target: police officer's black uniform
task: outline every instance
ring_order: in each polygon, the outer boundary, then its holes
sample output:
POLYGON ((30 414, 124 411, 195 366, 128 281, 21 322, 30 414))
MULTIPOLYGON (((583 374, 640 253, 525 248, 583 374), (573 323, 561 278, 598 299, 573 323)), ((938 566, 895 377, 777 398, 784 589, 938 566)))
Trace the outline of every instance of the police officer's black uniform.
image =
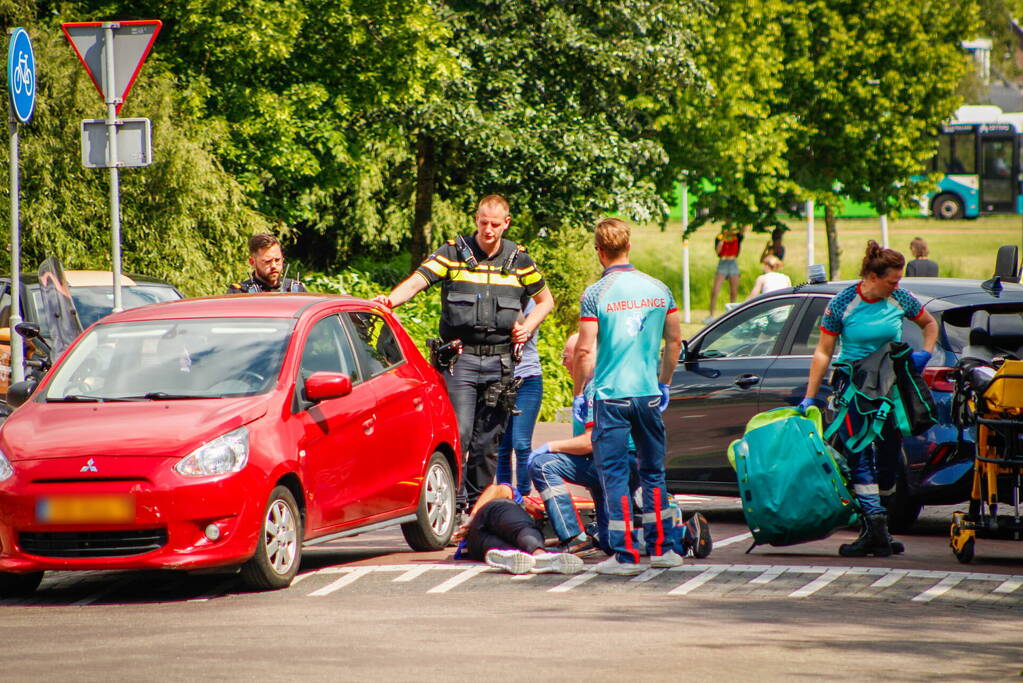
POLYGON ((228 287, 227 294, 249 293, 261 293, 304 292, 308 291, 304 287, 301 282, 290 278, 283 278, 279 279, 277 286, 272 286, 261 279, 253 272, 250 278, 241 282, 237 282, 233 283, 228 287))
POLYGON ((416 270, 431 285, 442 282, 442 314, 440 324, 440 338, 445 343, 457 339, 463 343, 463 350, 452 367, 442 369, 458 420, 465 464, 463 482, 458 499, 460 508, 471 508, 484 488, 491 483, 496 471, 496 450, 510 413, 508 396, 501 397, 499 390, 512 384, 514 367, 511 332, 522 311, 523 301, 534 296, 546 287, 544 279, 523 247, 504 239, 500 250, 492 257, 482 250, 473 236, 449 240, 421 264, 416 270))

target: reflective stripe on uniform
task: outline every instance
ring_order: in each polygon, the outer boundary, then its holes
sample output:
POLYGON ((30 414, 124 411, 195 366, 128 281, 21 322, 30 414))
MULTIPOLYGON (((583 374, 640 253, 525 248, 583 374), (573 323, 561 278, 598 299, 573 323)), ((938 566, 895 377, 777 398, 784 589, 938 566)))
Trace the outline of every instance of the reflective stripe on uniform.
POLYGON ((873 484, 854 484, 854 493, 857 495, 879 495, 879 489, 877 483, 873 484))
POLYGON ((546 501, 560 495, 569 495, 569 491, 566 485, 555 485, 540 491, 542 499, 546 501))
POLYGON ((608 521, 608 529, 611 531, 615 531, 626 532, 626 525, 624 520, 615 520, 613 519, 608 521))
POLYGON ((439 259, 436 258, 428 260, 423 263, 423 267, 427 268, 438 276, 442 278, 446 277, 448 270, 444 265, 439 262, 439 259))
POLYGON ((530 274, 519 277, 523 286, 527 286, 532 284, 542 279, 541 273, 535 271, 530 274))
POLYGON ((643 523, 660 523, 662 520, 671 518, 673 514, 670 507, 661 510, 660 512, 643 513, 642 518, 643 523))
MULTIPOLYGON (((450 280, 454 282, 459 281, 471 282, 477 284, 482 284, 501 285, 519 287, 520 283, 519 278, 514 275, 504 275, 499 272, 477 272, 465 270, 456 270, 452 269, 450 273, 450 280)), ((540 278, 538 273, 537 278, 533 280, 534 282, 540 278)))

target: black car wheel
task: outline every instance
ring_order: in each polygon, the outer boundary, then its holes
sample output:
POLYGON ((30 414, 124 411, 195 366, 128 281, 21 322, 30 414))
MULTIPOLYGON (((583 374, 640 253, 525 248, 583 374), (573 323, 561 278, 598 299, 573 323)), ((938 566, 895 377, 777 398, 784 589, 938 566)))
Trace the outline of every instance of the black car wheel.
POLYGON ((416 521, 402 524, 401 528, 406 541, 414 551, 433 551, 442 549, 446 546, 454 530, 455 508, 455 485, 448 462, 441 453, 434 453, 427 468, 421 490, 419 506, 416 521))
POLYGON ((257 590, 280 589, 290 585, 300 566, 302 542, 302 522, 298 506, 292 493, 287 487, 277 486, 272 491, 265 509, 255 554, 242 568, 242 577, 247 586, 257 590))

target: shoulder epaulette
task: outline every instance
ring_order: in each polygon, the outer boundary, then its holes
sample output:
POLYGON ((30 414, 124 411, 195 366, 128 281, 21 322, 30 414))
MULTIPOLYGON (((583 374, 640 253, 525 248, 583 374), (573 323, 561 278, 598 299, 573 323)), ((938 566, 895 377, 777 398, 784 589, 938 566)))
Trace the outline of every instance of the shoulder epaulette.
POLYGON ((455 239, 448 239, 447 238, 446 243, 451 246, 455 246, 457 244, 456 243, 455 239))
POLYGON ((522 252, 527 252, 527 247, 521 244, 518 244, 517 247, 518 250, 522 252))

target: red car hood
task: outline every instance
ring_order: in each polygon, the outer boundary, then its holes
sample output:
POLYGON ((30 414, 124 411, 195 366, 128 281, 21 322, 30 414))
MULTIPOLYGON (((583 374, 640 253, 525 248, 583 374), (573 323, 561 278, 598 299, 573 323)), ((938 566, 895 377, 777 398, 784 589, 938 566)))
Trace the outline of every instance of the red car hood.
POLYGON ((0 436, 5 454, 12 460, 61 458, 88 455, 178 457, 186 455, 200 445, 266 414, 270 400, 269 395, 219 399, 92 403, 45 403, 30 401, 14 412, 3 425, 0 436))

